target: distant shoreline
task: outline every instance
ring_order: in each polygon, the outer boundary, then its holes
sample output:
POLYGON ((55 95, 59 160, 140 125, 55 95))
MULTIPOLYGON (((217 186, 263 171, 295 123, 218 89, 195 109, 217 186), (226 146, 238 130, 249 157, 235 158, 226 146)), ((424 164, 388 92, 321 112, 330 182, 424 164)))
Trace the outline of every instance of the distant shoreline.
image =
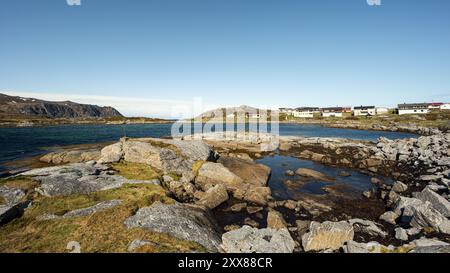
MULTIPOLYGON (((316 125, 332 128, 378 131, 395 132, 412 133, 422 135, 431 135, 440 132, 447 132, 450 126, 444 122, 448 118, 436 117, 432 120, 423 119, 412 116, 408 117, 391 115, 382 117, 363 118, 359 117, 333 118, 291 119, 278 121, 281 124, 293 124, 316 125)), ((73 125, 120 125, 143 124, 171 124, 179 121, 164 119, 131 117, 129 118, 94 118, 72 119, 59 118, 55 119, 43 118, 38 119, 34 118, 27 119, 19 118, 0 118, 0 128, 44 127, 47 126, 73 125)), ((234 119, 219 120, 209 119, 203 119, 203 122, 224 122, 228 124, 236 123, 234 119)), ((257 119, 246 119, 244 124, 254 124, 260 121, 257 119)), ((195 120, 184 120, 181 122, 195 122, 195 120)))
POLYGON ((34 127, 52 126, 67 125, 117 125, 140 124, 161 124, 174 123, 175 120, 156 119, 150 118, 124 118, 123 120, 119 120, 115 119, 114 120, 106 119, 20 119, 14 120, 4 119, 0 119, 0 128, 11 128, 34 127))

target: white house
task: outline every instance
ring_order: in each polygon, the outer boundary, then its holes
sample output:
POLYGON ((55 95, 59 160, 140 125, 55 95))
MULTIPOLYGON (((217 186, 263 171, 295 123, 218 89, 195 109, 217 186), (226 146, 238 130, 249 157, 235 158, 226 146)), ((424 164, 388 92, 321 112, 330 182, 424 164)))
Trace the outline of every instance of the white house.
POLYGON ((376 110, 375 106, 356 106, 358 107, 354 107, 353 114, 355 116, 372 116, 376 115, 376 110))
POLYGON ((443 103, 440 107, 441 110, 450 110, 450 103, 443 103))
POLYGON ((408 104, 404 103, 406 104, 399 104, 398 107, 398 113, 399 115, 410 114, 424 114, 428 113, 429 110, 428 105, 430 104, 426 103, 414 103, 408 104))
POLYGON ((385 107, 377 107, 376 110, 376 114, 378 115, 387 114, 389 112, 389 108, 385 107))
POLYGON ((341 107, 333 107, 329 108, 322 108, 322 116, 325 117, 342 117, 343 115, 343 108, 341 107))
POLYGON ((428 103, 428 109, 440 109, 441 105, 445 104, 444 103, 438 102, 437 103, 435 102, 431 103, 428 103))
POLYGON ((301 118, 312 118, 314 117, 314 113, 316 113, 320 111, 320 109, 316 107, 301 107, 303 108, 299 108, 295 109, 294 114, 293 112, 294 117, 301 118))
POLYGON ((292 108, 279 108, 280 113, 283 113, 289 115, 293 115, 293 114, 295 110, 292 108))

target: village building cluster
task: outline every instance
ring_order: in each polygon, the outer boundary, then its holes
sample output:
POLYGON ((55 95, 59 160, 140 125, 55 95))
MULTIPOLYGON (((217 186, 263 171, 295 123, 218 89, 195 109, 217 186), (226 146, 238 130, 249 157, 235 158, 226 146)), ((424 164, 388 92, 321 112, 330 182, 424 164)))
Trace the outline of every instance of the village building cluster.
POLYGON ((382 115, 391 112, 399 115, 412 114, 426 114, 433 109, 450 110, 450 103, 405 103, 403 104, 399 104, 397 108, 391 110, 386 107, 366 106, 342 107, 329 107, 325 108, 313 107, 285 108, 280 108, 279 112, 299 118, 312 118, 319 115, 323 117, 342 117, 346 113, 350 113, 354 116, 369 116, 382 115))

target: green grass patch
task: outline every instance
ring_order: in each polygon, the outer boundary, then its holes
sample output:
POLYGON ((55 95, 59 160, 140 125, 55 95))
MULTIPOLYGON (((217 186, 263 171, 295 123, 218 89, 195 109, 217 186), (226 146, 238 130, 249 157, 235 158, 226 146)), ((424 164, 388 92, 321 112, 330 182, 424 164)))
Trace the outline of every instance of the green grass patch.
POLYGON ((197 175, 199 170, 205 162, 206 161, 200 160, 199 160, 195 162, 192 167, 192 172, 196 175, 197 175))
POLYGON ((157 201, 168 203, 175 202, 166 195, 164 190, 161 186, 141 184, 137 185, 133 184, 121 188, 84 195, 75 195, 67 197, 39 197, 30 208, 26 210, 23 216, 0 228, 0 252, 67 252, 66 247, 69 241, 75 241, 80 243, 82 252, 127 252, 128 245, 135 239, 148 240, 152 244, 137 250, 141 252, 167 252, 204 251, 205 249, 196 243, 177 239, 168 235, 137 228, 129 229, 124 226, 123 222, 141 207, 148 206, 157 201), (124 200, 121 205, 84 217, 78 217, 40 221, 35 218, 45 213, 61 214, 71 210, 88 207, 103 201, 117 199, 124 200))
POLYGON ((178 174, 174 172, 171 172, 166 175, 170 176, 173 180, 178 181, 181 179, 181 175, 178 174))
POLYGON ((112 165, 113 169, 117 172, 117 174, 122 176, 128 179, 139 180, 149 180, 156 179, 161 175, 158 171, 154 169, 150 166, 146 164, 140 163, 133 163, 122 161, 120 163, 116 163, 112 165))
POLYGON ((8 187, 21 189, 25 191, 29 191, 32 190, 38 186, 39 186, 39 182, 33 180, 32 178, 28 177, 21 176, 19 177, 14 177, 2 179, 0 181, 0 186, 6 186, 8 187))

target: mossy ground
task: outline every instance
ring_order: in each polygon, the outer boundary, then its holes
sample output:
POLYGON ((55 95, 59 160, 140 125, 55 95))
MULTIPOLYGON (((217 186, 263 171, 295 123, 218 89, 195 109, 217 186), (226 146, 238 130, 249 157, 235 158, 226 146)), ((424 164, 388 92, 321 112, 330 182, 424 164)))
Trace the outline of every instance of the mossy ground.
POLYGON ((200 160, 199 160, 195 162, 192 167, 192 171, 196 176, 198 173, 198 172, 205 162, 206 161, 200 160))
POLYGON ((42 252, 68 252, 66 246, 71 240, 80 243, 82 252, 127 252, 128 245, 135 239, 148 240, 151 244, 136 250, 140 252, 171 252, 204 251, 204 248, 196 243, 180 240, 165 234, 153 232, 139 228, 128 229, 123 224, 125 220, 136 212, 139 208, 151 205, 155 201, 170 203, 175 202, 166 195, 164 189, 156 185, 140 184, 126 185, 121 188, 84 195, 74 195, 66 197, 47 197, 39 196, 34 198, 31 207, 27 209, 22 217, 15 220, 0 228, 0 252, 27 252, 31 253, 42 252), (115 199, 123 200, 121 205, 83 217, 47 220, 39 220, 36 218, 46 213, 60 215, 72 210, 89 207, 100 202, 115 199))
POLYGON ((8 187, 21 189, 25 191, 29 191, 32 190, 40 184, 28 177, 13 177, 11 178, 1 179, 0 182, 0 186, 6 186, 8 187))
POLYGON ((117 172, 117 174, 124 177, 128 179, 139 180, 149 180, 156 179, 161 175, 159 171, 152 168, 149 165, 140 163, 131 163, 123 161, 119 162, 121 163, 116 163, 112 165, 113 169, 117 172))

